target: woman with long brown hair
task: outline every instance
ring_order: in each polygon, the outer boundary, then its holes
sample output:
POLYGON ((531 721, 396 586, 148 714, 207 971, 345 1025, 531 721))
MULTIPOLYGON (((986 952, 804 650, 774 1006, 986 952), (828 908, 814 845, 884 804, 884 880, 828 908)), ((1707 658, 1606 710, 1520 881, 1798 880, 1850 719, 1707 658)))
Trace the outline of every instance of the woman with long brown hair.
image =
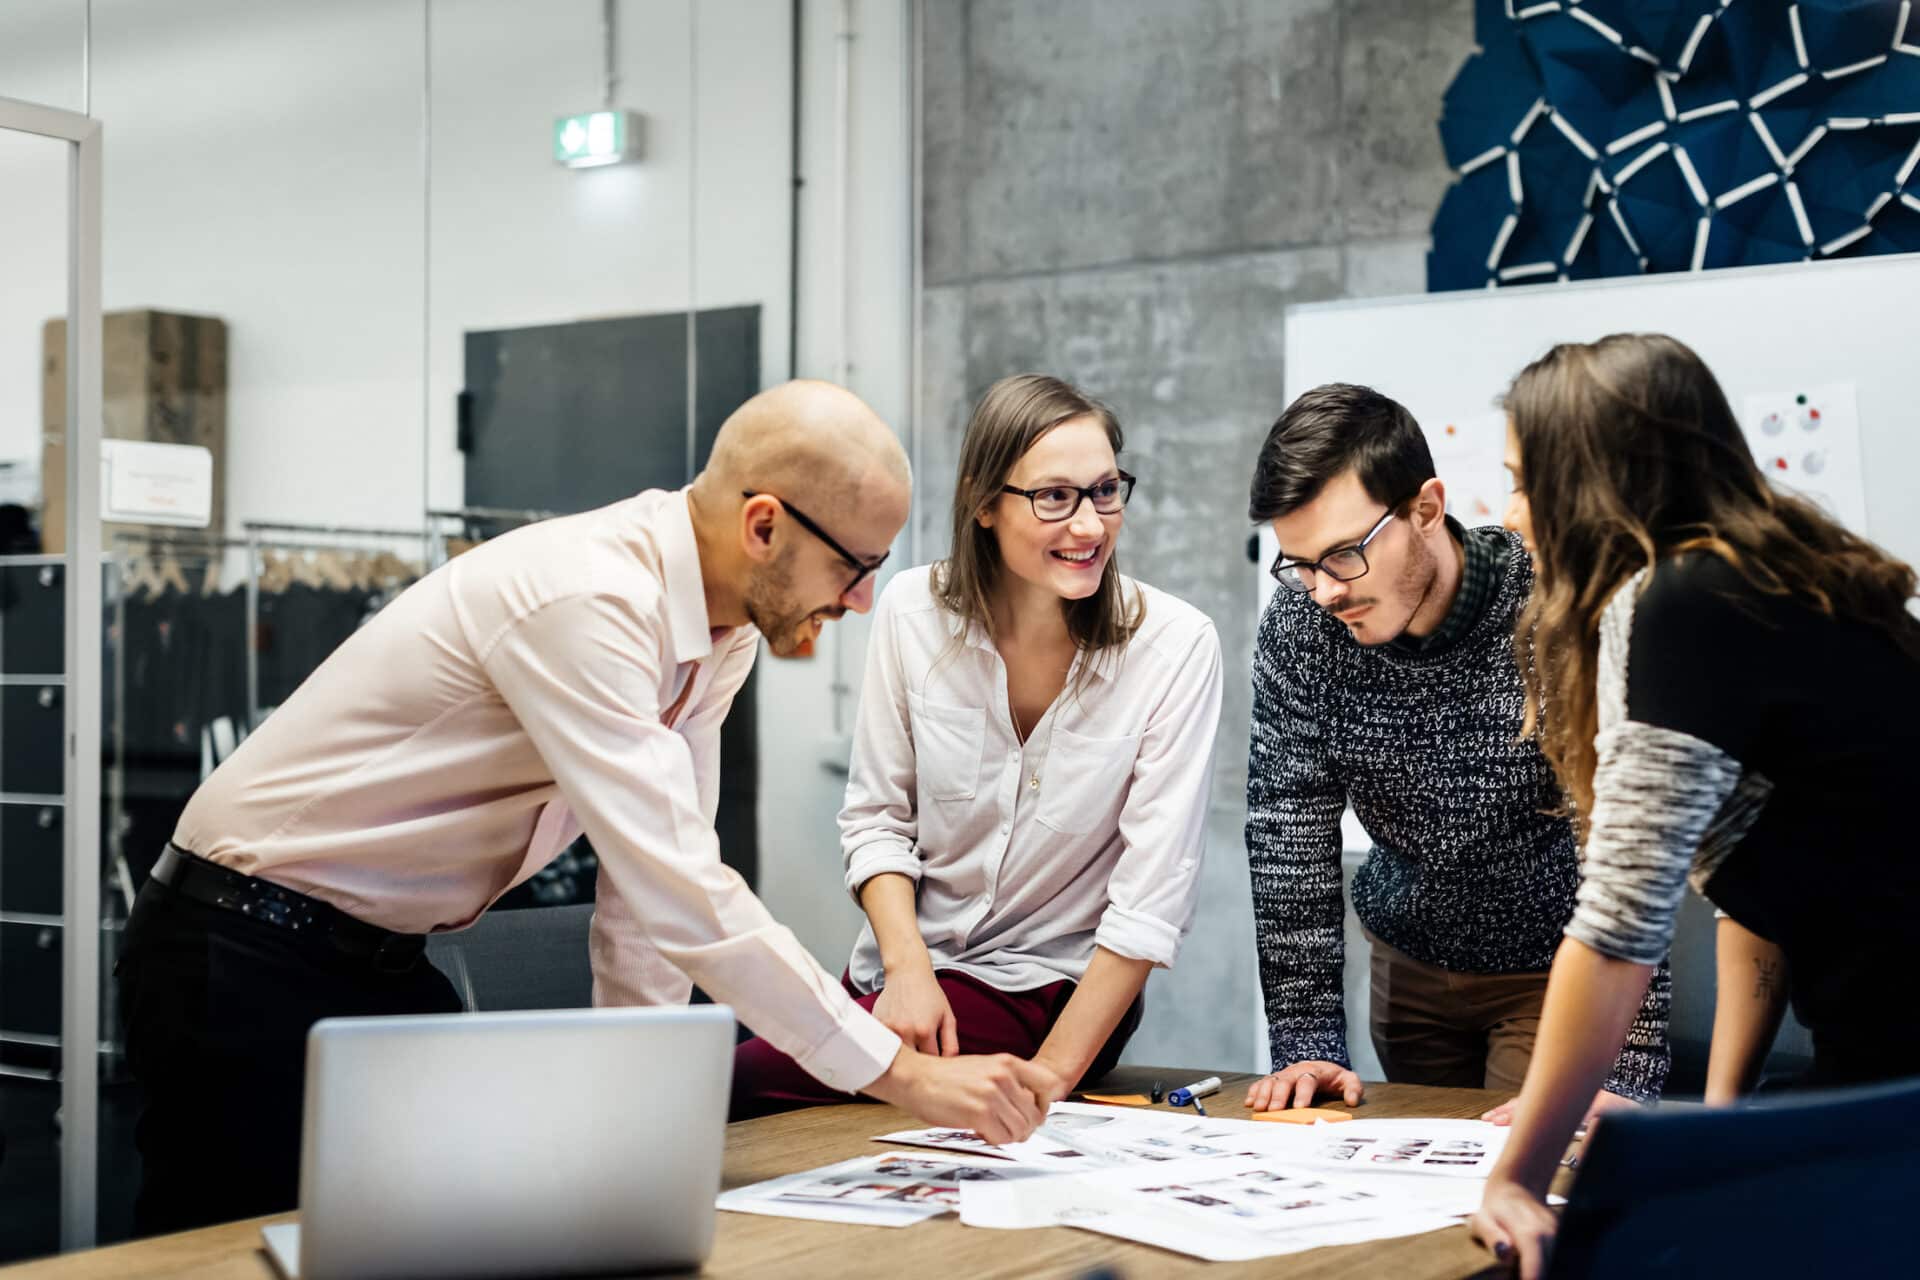
MULTIPOLYGON (((1113 556, 1135 480, 1118 466, 1123 434, 1112 412, 1056 378, 1025 374, 996 382, 975 409, 962 444, 949 558, 896 576, 876 605, 841 828, 847 887, 869 918, 843 980, 849 991, 911 1047, 929 1053, 1010 1053, 1049 1069, 1054 1100, 1113 1066, 1139 1018, 1139 994, 1152 967, 1171 965, 1193 918, 1223 677, 1216 631, 1199 610, 1119 573, 1113 556)), ((748 1041, 735 1057, 734 1118, 843 1099, 761 1041, 748 1041)))
POLYGON ((1569 1135, 1618 1049, 1689 883, 1719 908, 1718 988, 1707 1101, 1728 1104, 1752 1087, 1789 999, 1814 1039, 1813 1085, 1842 1085, 1920 1073, 1920 1003, 1906 974, 1920 885, 1909 814, 1912 764, 1920 755, 1920 625, 1911 613, 1915 572, 1800 498, 1772 488, 1755 463, 1719 384, 1692 350, 1664 335, 1615 335, 1591 344, 1562 344, 1521 372, 1506 396, 1513 494, 1506 517, 1536 561, 1536 591, 1515 632, 1528 692, 1528 722, 1561 780, 1583 840, 1583 885, 1551 974, 1538 1041, 1509 1144, 1473 1223, 1479 1238, 1537 1275, 1555 1227, 1542 1199, 1569 1135))

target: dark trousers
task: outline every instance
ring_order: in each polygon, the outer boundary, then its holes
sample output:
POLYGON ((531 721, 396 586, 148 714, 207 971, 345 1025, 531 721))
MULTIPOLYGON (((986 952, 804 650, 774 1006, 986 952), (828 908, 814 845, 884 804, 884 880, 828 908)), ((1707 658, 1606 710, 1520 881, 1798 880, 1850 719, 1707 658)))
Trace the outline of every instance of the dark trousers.
POLYGON ((1372 945, 1370 1018, 1372 1039, 1387 1081, 1519 1092, 1534 1048, 1547 982, 1547 973, 1481 974, 1448 971, 1409 957, 1368 934, 1372 945))
POLYGON ((457 1012, 463 1007, 450 982, 422 957, 396 973, 340 954, 321 939, 201 904, 151 879, 138 894, 115 971, 129 1067, 144 1096, 135 1134, 144 1170, 134 1215, 137 1235, 158 1234, 297 1208, 307 1032, 316 1021, 332 1016, 457 1012))
MULTIPOLYGON (((1037 1052, 1077 987, 1065 980, 1027 991, 1004 992, 957 971, 937 971, 936 978, 954 1013, 960 1054, 1006 1053, 1029 1059, 1037 1052)), ((802 1107, 861 1100, 817 1081, 783 1053, 757 1036, 736 1047, 729 1120, 741 1120, 802 1107)), ((1095 1082, 1112 1070, 1143 1015, 1143 999, 1135 999, 1083 1078, 1095 1082)), ((880 993, 860 995, 843 973, 842 984, 860 1005, 871 1011, 880 993)))

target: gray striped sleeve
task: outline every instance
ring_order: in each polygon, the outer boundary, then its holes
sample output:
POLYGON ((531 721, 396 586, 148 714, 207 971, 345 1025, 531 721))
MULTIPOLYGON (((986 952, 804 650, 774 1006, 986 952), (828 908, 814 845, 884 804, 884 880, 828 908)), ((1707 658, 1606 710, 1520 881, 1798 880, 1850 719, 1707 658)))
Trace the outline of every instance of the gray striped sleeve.
POLYGON ((1630 721, 1601 732, 1581 885, 1566 933, 1606 955, 1642 964, 1657 964, 1667 952, 1694 852, 1741 780, 1741 764, 1710 743, 1677 731, 1630 721))
POLYGON ((1606 955, 1638 963, 1657 964, 1665 957, 1690 868, 1701 881, 1751 825, 1771 791, 1770 783, 1714 744, 1680 731, 1627 718, 1627 677, 1633 610, 1646 575, 1643 570, 1616 594, 1601 619, 1597 688, 1600 727, 1591 814, 1575 911, 1565 933, 1606 955))

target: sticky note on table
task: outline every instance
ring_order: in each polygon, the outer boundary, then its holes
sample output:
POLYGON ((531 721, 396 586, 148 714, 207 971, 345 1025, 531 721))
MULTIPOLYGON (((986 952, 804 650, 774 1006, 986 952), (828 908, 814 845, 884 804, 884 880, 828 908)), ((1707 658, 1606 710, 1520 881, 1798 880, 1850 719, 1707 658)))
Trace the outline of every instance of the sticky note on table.
POLYGON ((1102 1094, 1086 1093, 1081 1095, 1087 1102, 1124 1106, 1151 1106, 1150 1098, 1143 1094, 1102 1094))
POLYGON ((1321 1121, 1336 1123, 1353 1119, 1351 1112, 1327 1108, 1304 1107, 1291 1109, 1256 1112, 1251 1115, 1252 1120, 1272 1122, 1310 1125, 1321 1121))

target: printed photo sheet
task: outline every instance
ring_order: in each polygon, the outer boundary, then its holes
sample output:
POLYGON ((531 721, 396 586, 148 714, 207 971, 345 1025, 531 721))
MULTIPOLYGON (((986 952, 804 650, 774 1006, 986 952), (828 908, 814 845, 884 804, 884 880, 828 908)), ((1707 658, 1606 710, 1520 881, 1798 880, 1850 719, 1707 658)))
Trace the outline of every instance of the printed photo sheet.
POLYGON ((1355 1174, 1379 1173, 1434 1175, 1458 1179, 1485 1180, 1504 1148, 1509 1129, 1476 1120, 1415 1119, 1357 1120, 1333 1126, 1319 1125, 1296 1128, 1297 1140, 1288 1144, 1287 1155, 1311 1166, 1355 1174))
POLYGON ((892 1153, 857 1158, 819 1169, 773 1179, 722 1193, 715 1203, 722 1210, 865 1225, 906 1226, 958 1209, 961 1187, 977 1182, 1001 1184, 1045 1180, 1041 1171, 1004 1161, 966 1160, 939 1154, 892 1153))
POLYGON ((1093 1104, 1055 1103, 1035 1136, 1021 1143, 993 1146, 970 1130, 930 1129, 904 1131, 876 1137, 877 1141, 996 1157, 1042 1169, 1070 1172, 1092 1167, 1116 1167, 1262 1153, 1266 1126, 1244 1121, 1216 1120, 1175 1112, 1142 1112, 1093 1104))
POLYGON ((1336 1125, 1286 1126, 1234 1119, 1206 1119, 1186 1113, 1113 1108, 1091 1104, 1057 1103, 1036 1135, 1024 1142, 995 1147, 968 1130, 924 1129, 882 1135, 877 1141, 996 1157, 1040 1168, 1074 1171, 1096 1167, 1123 1167, 1190 1159, 1258 1155, 1339 1172, 1430 1175, 1477 1180, 1486 1178, 1504 1147, 1508 1130, 1479 1120, 1423 1119, 1354 1120, 1336 1125))
POLYGON ((1448 1197, 1403 1198, 1386 1180, 1334 1175, 1311 1169, 1283 1167, 1261 1158, 1232 1157, 1175 1162, 1148 1168, 1098 1169, 1010 1187, 971 1183, 961 1191, 961 1219, 967 1225, 992 1228, 1077 1227, 1214 1261, 1244 1260, 1429 1231, 1449 1226, 1478 1203, 1478 1187, 1457 1186, 1448 1197))

